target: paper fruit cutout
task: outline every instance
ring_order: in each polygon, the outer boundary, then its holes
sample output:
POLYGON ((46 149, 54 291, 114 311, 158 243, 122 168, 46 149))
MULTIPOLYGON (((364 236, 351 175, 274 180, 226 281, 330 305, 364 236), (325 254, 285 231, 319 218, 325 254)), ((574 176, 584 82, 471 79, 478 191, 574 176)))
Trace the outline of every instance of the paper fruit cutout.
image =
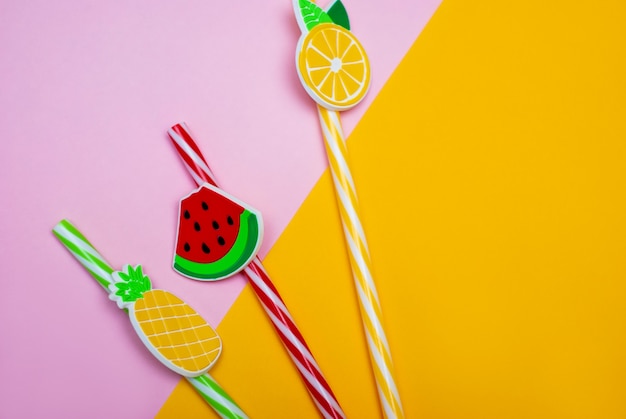
POLYGON ((308 0, 293 0, 296 17, 302 33, 296 49, 296 65, 301 82, 309 95, 321 106, 331 110, 339 111, 351 108, 359 103, 365 96, 370 86, 371 76, 369 61, 362 45, 351 32, 347 12, 340 0, 333 1, 325 11, 308 0))
POLYGON ((173 267, 178 273, 193 279, 208 281, 213 281, 230 277, 246 267, 256 255, 261 245, 263 233, 262 217, 258 211, 216 187, 206 183, 180 201, 178 232, 173 267))
POLYGON ((151 288, 150 279, 144 275, 141 264, 136 266, 125 265, 122 271, 113 272, 112 277, 113 281, 108 287, 110 291, 109 298, 117 303, 118 307, 127 309, 132 325, 144 344, 158 360, 172 370, 184 376, 195 377, 206 373, 220 356, 222 346, 221 340, 214 329, 192 308, 180 299, 167 291, 151 288))

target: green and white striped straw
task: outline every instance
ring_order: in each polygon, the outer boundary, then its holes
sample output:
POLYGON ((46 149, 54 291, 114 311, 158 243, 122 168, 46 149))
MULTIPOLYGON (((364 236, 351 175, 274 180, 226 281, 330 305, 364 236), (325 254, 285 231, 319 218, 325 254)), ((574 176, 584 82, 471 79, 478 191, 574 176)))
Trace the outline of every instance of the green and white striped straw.
MULTIPOLYGON (((112 274, 114 270, 111 266, 78 229, 67 220, 61 220, 53 229, 53 233, 70 252, 87 270, 102 287, 109 293, 108 285, 112 282, 112 274)), ((248 419, 248 417, 242 410, 208 373, 197 377, 185 377, 192 385, 200 395, 216 412, 222 419, 248 419)))
POLYGON ((104 258, 82 234, 67 220, 61 220, 53 229, 54 234, 71 253, 87 270, 109 294, 108 286, 112 281, 112 274, 114 270, 108 262, 104 258))
POLYGON ((247 418, 246 414, 241 409, 233 400, 219 385, 210 375, 206 374, 198 377, 185 377, 189 382, 209 405, 223 418, 232 419, 240 419, 247 418))

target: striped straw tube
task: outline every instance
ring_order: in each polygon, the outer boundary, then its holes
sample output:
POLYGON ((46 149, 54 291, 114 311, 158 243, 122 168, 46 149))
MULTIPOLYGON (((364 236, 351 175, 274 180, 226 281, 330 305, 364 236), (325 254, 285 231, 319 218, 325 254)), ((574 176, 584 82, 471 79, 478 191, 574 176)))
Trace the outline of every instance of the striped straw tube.
POLYGON ((241 409, 233 400, 218 384, 210 375, 206 374, 201 376, 192 378, 190 377, 185 377, 188 381, 209 405, 224 419, 244 419, 248 417, 246 415, 241 409))
MULTIPOLYGON (((297 368, 317 408, 324 418, 346 418, 334 394, 329 386, 303 337, 298 329, 285 304, 257 257, 244 271, 250 282, 251 286, 272 323, 289 355, 297 368)), ((173 143, 191 176, 198 185, 206 182, 218 187, 215 178, 201 152, 192 137, 185 123, 176 125, 167 131, 173 143)))
POLYGON ((379 396, 385 418, 403 418, 404 415, 394 378, 392 361, 386 336, 382 326, 382 319, 380 303, 371 272, 370 256, 363 228, 359 218, 357 196, 354 183, 346 157, 347 150, 338 112, 318 106, 319 116, 331 173, 335 188, 338 206, 342 222, 355 284, 359 298, 360 310, 379 396))
MULTIPOLYGON (((70 252, 89 272, 109 294, 108 286, 112 281, 112 274, 114 270, 111 266, 85 237, 67 220, 61 220, 53 229, 53 233, 70 252)), ((217 413, 222 419, 248 419, 245 414, 217 383, 214 379, 207 374, 196 377, 186 377, 201 396, 217 413)))

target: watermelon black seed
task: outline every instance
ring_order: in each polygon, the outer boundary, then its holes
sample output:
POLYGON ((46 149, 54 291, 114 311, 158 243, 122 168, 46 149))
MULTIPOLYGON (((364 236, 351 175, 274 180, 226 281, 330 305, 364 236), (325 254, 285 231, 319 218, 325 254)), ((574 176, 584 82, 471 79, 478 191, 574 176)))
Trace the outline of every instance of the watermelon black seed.
POLYGON ((187 243, 185 243, 184 246, 184 250, 187 252, 191 251, 190 250, 190 245, 187 243))
POLYGON ((189 219, 190 217, 190 213, 186 210, 183 215, 185 219, 189 219))
POLYGON ((218 236, 217 240, 219 244, 219 245, 223 246, 225 243, 225 241, 223 237, 222 236, 218 236))
POLYGON ((214 220, 212 223, 213 228, 216 230, 220 229, 219 228, 219 223, 218 225, 217 221, 214 220))
POLYGON ((204 243, 202 243, 202 251, 207 254, 211 253, 210 252, 210 250, 208 246, 204 243))
POLYGON ((204 211, 208 210, 208 206, 207 203, 203 201, 201 204, 203 210, 206 210, 204 211))
POLYGON ((233 225, 234 221, 233 223, 233 220, 231 216, 228 216, 227 221, 227 222, 229 225, 233 225))
POLYGON ((194 228, 196 231, 200 231, 201 228, 198 222, 195 222, 194 224, 194 228))

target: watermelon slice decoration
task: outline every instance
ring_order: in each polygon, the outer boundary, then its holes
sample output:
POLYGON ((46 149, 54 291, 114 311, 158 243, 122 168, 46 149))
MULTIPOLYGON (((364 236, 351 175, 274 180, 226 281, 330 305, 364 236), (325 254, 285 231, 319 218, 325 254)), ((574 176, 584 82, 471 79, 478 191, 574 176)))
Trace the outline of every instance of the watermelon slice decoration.
POLYGON ((258 211, 215 186, 205 183, 180 201, 178 230, 173 267, 177 272, 189 278, 206 281, 214 281, 230 277, 245 268, 257 254, 261 244, 263 232, 262 217, 258 211))

